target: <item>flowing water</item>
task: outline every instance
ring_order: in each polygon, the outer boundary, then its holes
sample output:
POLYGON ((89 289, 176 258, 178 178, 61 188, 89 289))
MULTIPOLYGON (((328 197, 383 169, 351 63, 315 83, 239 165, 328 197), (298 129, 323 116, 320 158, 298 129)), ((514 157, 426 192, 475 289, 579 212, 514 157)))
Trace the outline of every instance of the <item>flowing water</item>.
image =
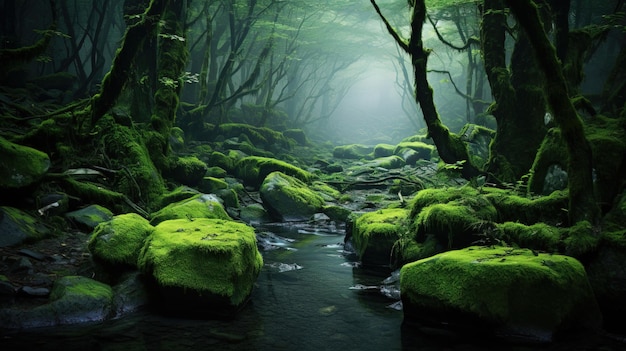
POLYGON ((581 337, 543 347, 467 343, 459 339, 425 337, 411 328, 402 326, 402 312, 394 308, 398 291, 393 284, 382 284, 390 274, 389 270, 360 267, 352 255, 345 253, 343 245, 344 232, 331 226, 277 225, 256 228, 265 263, 249 302, 232 321, 170 318, 146 311, 141 311, 119 319, 96 324, 31 330, 0 339, 0 351, 11 350, 212 350, 329 350, 418 350, 422 351, 447 350, 511 350, 520 351, 537 350, 623 350, 624 343, 613 344, 604 340, 591 340, 581 337))
POLYGON ((316 350, 401 350, 401 332, 402 312, 388 307, 394 300, 383 295, 377 288, 390 272, 385 270, 363 269, 343 251, 344 232, 331 226, 278 225, 257 228, 265 264, 259 276, 250 301, 234 320, 196 320, 164 317, 145 311, 126 316, 120 319, 88 326, 59 327, 25 332, 0 341, 0 350, 14 349, 65 350, 316 350))

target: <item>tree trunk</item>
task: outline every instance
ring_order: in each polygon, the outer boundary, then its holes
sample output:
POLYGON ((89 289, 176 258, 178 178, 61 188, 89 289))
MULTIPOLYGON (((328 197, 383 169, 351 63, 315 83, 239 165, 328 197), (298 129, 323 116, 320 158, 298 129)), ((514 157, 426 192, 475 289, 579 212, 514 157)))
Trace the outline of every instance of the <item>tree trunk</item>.
POLYGON ((569 217, 570 224, 586 220, 596 225, 599 221, 600 212, 594 194, 592 176, 592 158, 590 146, 585 136, 582 122, 570 100, 565 79, 554 47, 548 39, 539 18, 538 9, 528 0, 508 0, 507 2, 518 21, 526 32, 534 48, 534 52, 539 65, 545 76, 545 94, 557 124, 560 128, 568 150, 568 157, 569 217))

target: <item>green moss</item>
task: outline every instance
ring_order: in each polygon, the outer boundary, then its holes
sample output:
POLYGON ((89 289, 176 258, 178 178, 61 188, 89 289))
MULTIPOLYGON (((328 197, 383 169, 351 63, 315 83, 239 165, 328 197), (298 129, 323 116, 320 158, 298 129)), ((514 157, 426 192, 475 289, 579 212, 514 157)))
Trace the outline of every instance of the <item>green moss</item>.
POLYGON ((162 208, 170 204, 191 198, 191 197, 199 195, 199 192, 195 189, 185 186, 180 186, 167 193, 163 194, 159 202, 161 208, 162 208))
POLYGON ((289 221, 307 219, 314 214, 321 211, 325 203, 324 198, 315 191, 308 187, 305 183, 298 179, 277 171, 269 174, 262 183, 260 190, 260 195, 270 214, 276 218, 289 221))
POLYGON ((207 169, 206 164, 195 156, 186 156, 182 157, 178 157, 174 158, 170 161, 169 168, 165 174, 177 182, 185 185, 194 186, 198 185, 206 173, 207 169))
POLYGON ((262 146, 281 145, 284 147, 288 147, 289 143, 285 138, 282 133, 273 130, 269 128, 261 127, 256 127, 251 125, 238 123, 225 123, 218 126, 214 132, 217 135, 222 135, 226 139, 243 135, 256 146, 262 146))
POLYGON ((559 250, 560 238, 561 234, 558 228, 542 223, 537 223, 530 225, 525 225, 521 223, 513 222, 507 222, 495 225, 499 232, 499 238, 510 244, 515 244, 521 247, 550 252, 556 252, 559 250))
POLYGON ((2 233, 0 233, 0 247, 15 245, 24 241, 28 242, 32 242, 40 240, 50 235, 51 231, 41 222, 31 215, 16 208, 5 206, 0 206, 0 222, 2 222, 2 233))
POLYGON ((448 248, 461 248, 469 245, 477 240, 477 235, 482 234, 481 226, 485 223, 491 222, 497 220, 497 213, 494 207, 485 199, 481 197, 456 199, 444 204, 434 204, 423 208, 414 220, 413 224, 414 232, 418 241, 424 240, 428 234, 434 235, 440 244, 448 248))
POLYGON ((486 321, 500 325, 508 325, 554 329, 559 327, 568 320, 573 322, 577 318, 599 318, 597 307, 583 267, 577 260, 571 257, 559 255, 537 254, 527 249, 514 249, 506 247, 471 247, 461 250, 450 251, 405 265, 401 270, 400 283, 406 313, 414 309, 439 310, 455 310, 475 315, 486 321))
POLYGON ((565 249, 565 253, 576 258, 581 258, 596 251, 600 241, 600 237, 594 233, 594 227, 587 221, 580 221, 571 227, 562 229, 562 237, 564 237, 565 249))
POLYGON ((347 218, 352 212, 351 210, 341 206, 333 205, 328 205, 323 207, 322 212, 328 216, 332 221, 345 222, 347 218))
POLYGON ((211 154, 210 158, 210 162, 209 166, 218 167, 222 168, 228 172, 232 171, 234 169, 234 165, 235 163, 233 159, 220 152, 216 151, 211 154))
POLYGON ((308 184, 312 179, 312 174, 309 172, 285 162, 272 158, 253 156, 249 156, 237 161, 235 174, 246 183, 256 188, 262 183, 266 176, 273 172, 278 171, 290 176, 294 177, 308 184))
POLYGON ((107 301, 111 301, 113 296, 112 288, 108 285, 83 276, 65 276, 56 281, 51 291, 49 299, 51 301, 55 301, 61 298, 84 298, 103 299, 107 301))
POLYGON ((367 159, 371 159, 371 155, 370 155, 373 151, 373 147, 363 145, 359 144, 352 144, 348 145, 336 146, 333 150, 333 157, 337 158, 346 159, 359 159, 363 158, 367 159))
POLYGON ((199 186, 199 190, 206 193, 214 193, 218 191, 218 190, 227 189, 228 187, 228 183, 222 179, 217 178, 213 177, 204 177, 201 182, 199 186))
POLYGON ((184 218, 190 219, 197 218, 207 218, 230 219, 230 218, 219 201, 214 195, 198 194, 188 199, 175 203, 170 204, 153 214, 150 224, 155 225, 164 221, 168 220, 184 218))
POLYGON ((0 136, 0 159, 2 159, 2 167, 0 167, 0 188, 20 188, 31 184, 41 179, 48 170, 50 166, 50 160, 47 154, 33 148, 16 144, 9 141, 0 136))
POLYGON ((528 184, 528 189, 531 193, 538 194, 543 194, 544 183, 548 170, 551 165, 557 165, 562 169, 567 170, 567 158, 563 156, 568 154, 565 145, 562 139, 561 133, 558 128, 552 128, 546 134, 537 153, 531 169, 531 175, 528 184))
POLYGON ((510 192, 496 189, 486 189, 485 197, 494 205, 498 212, 498 217, 500 222, 512 221, 530 225, 538 222, 542 222, 553 225, 559 225, 567 222, 568 195, 567 191, 556 191, 548 196, 544 196, 531 198, 514 195, 510 192))
POLYGON ((396 146, 389 144, 377 144, 374 148, 373 152, 375 158, 385 157, 390 156, 394 154, 394 150, 396 146))
POLYGON ((426 144, 426 143, 418 141, 412 142, 402 142, 397 145, 396 146, 393 153, 395 155, 402 155, 402 150, 406 149, 410 149, 416 151, 420 159, 424 159, 429 160, 432 156, 436 149, 434 146, 426 144))
POLYGON ((378 158, 377 158, 367 163, 367 166, 374 167, 378 167, 388 169, 394 169, 404 167, 405 163, 404 159, 396 155, 378 158))
POLYGON ((364 263, 385 264, 389 264, 392 248, 396 242, 406 230, 406 221, 409 210, 396 208, 398 209, 383 209, 373 212, 366 213, 357 218, 354 222, 352 233, 352 241, 359 257, 364 263))
POLYGON ((479 194, 478 190, 469 186, 462 186, 464 187, 444 188, 430 188, 419 191, 410 203, 411 212, 410 217, 415 218, 424 207, 434 204, 444 204, 457 199, 464 198, 469 198, 478 196, 479 194))
POLYGON ((339 199, 342 195, 341 192, 325 183, 320 181, 313 181, 310 186, 311 189, 317 192, 324 197, 326 201, 330 201, 339 199))
POLYGON ((200 218, 193 221, 185 219, 169 220, 159 224, 141 251, 139 262, 139 266, 144 273, 154 278, 160 286, 192 289, 200 293, 209 293, 230 298, 232 305, 239 305, 245 301, 263 264, 263 260, 257 248, 254 229, 242 223, 217 219, 200 218))
POLYGON ((134 213, 130 213, 114 216, 110 221, 101 223, 93 231, 88 244, 88 248, 95 259, 114 266, 121 265, 136 267, 139 250, 143 247, 145 239, 151 234, 153 228, 146 219, 134 213))

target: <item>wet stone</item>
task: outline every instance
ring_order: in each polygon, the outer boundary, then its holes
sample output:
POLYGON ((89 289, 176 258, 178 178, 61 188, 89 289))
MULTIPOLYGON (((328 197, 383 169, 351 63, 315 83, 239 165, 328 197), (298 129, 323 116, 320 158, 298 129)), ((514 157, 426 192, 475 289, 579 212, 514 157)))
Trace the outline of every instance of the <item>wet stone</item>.
POLYGON ((18 291, 19 294, 24 296, 35 297, 45 297, 49 295, 50 294, 50 290, 46 288, 38 288, 27 286, 22 286, 18 291))
POLYGON ((42 254, 28 249, 21 249, 17 252, 21 255, 29 257, 35 259, 39 261, 43 261, 45 259, 45 255, 42 254))

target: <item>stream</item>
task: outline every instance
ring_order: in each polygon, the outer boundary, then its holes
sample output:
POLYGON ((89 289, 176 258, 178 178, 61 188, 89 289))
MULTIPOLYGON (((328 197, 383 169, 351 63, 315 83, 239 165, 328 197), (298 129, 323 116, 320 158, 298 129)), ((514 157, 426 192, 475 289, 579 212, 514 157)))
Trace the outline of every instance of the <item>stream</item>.
POLYGON ((448 350, 513 350, 517 351, 542 350, 623 350, 624 343, 615 343, 604 338, 590 339, 582 335, 548 346, 485 344, 479 345, 447 336, 435 338, 425 336, 402 324, 402 311, 395 308, 399 292, 389 280, 391 273, 387 268, 362 268, 351 253, 344 251, 343 243, 345 231, 332 225, 275 224, 256 227, 259 244, 265 263, 248 304, 232 320, 193 319, 173 318, 142 310, 118 319, 95 324, 34 329, 6 336, 0 340, 0 350, 82 350, 299 350, 331 351, 366 350, 418 350, 423 351, 448 350))
POLYGON ((397 301, 387 297, 375 288, 390 274, 386 269, 374 270, 361 268, 343 249, 344 229, 331 226, 291 225, 278 224, 257 227, 257 234, 265 263, 249 302, 233 320, 199 320, 164 317, 147 311, 141 311, 99 324, 36 329, 14 334, 0 341, 0 349, 41 350, 198 350, 205 349, 234 350, 401 350, 402 312, 388 306, 397 301))

